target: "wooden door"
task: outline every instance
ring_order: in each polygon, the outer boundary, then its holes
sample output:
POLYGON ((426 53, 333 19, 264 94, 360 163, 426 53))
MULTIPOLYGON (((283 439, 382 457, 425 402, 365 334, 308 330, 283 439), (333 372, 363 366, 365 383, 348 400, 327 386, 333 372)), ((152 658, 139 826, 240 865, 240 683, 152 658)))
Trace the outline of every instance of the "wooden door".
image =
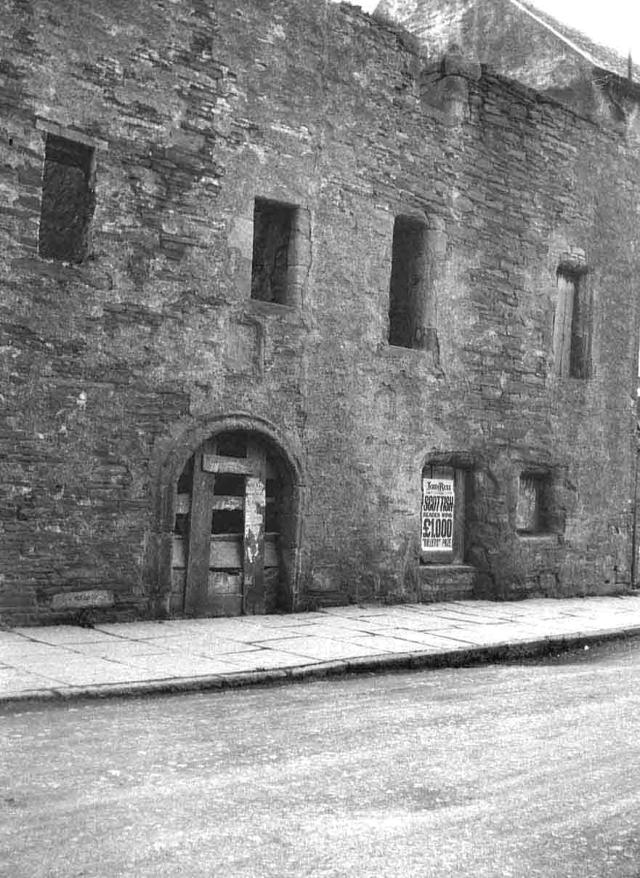
POLYGON ((178 492, 178 515, 182 517, 174 543, 174 579, 182 580, 184 592, 184 613, 191 616, 210 616, 266 613, 276 609, 280 570, 277 531, 265 532, 268 505, 276 502, 276 496, 267 496, 267 487, 277 481, 266 447, 258 440, 239 433, 226 435, 207 442, 197 450, 190 462, 191 480, 183 479, 178 492), (189 494, 179 490, 190 486, 189 494))

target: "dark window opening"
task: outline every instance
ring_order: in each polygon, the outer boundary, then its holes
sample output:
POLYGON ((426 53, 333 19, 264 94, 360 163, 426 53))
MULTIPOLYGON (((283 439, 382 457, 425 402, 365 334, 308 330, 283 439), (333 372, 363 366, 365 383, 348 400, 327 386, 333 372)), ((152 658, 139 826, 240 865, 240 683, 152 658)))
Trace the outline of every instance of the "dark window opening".
POLYGON ((242 534, 244 529, 244 509, 236 510, 213 510, 212 517, 211 533, 216 534, 242 534))
POLYGON ((216 476, 214 486, 214 494, 223 496, 244 497, 245 491, 245 479, 244 475, 228 474, 223 473, 216 476))
POLYGON ((192 489, 194 459, 192 455, 187 462, 178 480, 177 487, 177 494, 183 494, 190 493, 192 489))
POLYGON ((174 533, 182 537, 186 535, 188 531, 188 514, 184 513, 177 513, 175 517, 174 533))
POLYGON ((265 532, 270 533, 277 533, 280 531, 279 512, 277 506, 273 503, 266 505, 265 520, 265 532))
POLYGON ((296 208, 283 204, 256 198, 254 210, 254 228, 251 297, 261 301, 287 305, 292 303, 290 270, 291 254, 294 235, 296 208))
POLYGON ((423 348, 425 344, 425 313, 428 305, 425 300, 426 292, 426 225, 414 217, 398 216, 395 220, 393 234, 393 244, 389 307, 389 344, 407 348, 423 348))
POLYGON ((228 457, 243 458, 247 458, 247 433, 239 431, 237 432, 228 432, 220 434, 216 440, 216 453, 221 456, 228 457))
POLYGON ((93 149, 65 138, 48 134, 46 140, 39 236, 39 253, 42 257, 70 263, 81 263, 86 256, 88 245, 88 230, 94 207, 93 186, 93 149))
POLYGON ((586 282, 586 271, 562 267, 558 270, 557 277, 558 295, 554 333, 554 350, 557 375, 583 379, 590 377, 591 365, 591 311, 586 282))
POLYGON ((549 477, 545 475, 524 472, 520 476, 516 515, 516 526, 518 533, 525 535, 542 534, 551 532, 551 489, 549 477))

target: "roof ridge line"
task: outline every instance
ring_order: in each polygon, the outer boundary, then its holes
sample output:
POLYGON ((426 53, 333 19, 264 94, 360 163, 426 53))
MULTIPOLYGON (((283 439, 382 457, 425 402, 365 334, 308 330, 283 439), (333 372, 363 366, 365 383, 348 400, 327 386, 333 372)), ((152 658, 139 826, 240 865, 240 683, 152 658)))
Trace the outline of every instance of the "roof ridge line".
POLYGON ((555 28, 542 18, 533 13, 529 8, 518 0, 508 0, 514 5, 527 14, 546 29, 559 38, 572 49, 594 66, 599 67, 603 66, 595 58, 555 28))

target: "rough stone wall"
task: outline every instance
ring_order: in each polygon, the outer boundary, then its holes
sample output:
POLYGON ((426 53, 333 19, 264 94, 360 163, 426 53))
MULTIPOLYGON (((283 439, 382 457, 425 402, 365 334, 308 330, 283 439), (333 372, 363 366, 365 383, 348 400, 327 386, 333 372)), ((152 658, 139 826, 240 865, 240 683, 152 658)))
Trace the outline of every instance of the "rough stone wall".
POLYGON ((577 594, 619 590, 629 586, 636 342, 638 162, 621 137, 501 78, 464 69, 422 73, 423 62, 397 34, 354 9, 304 0, 235 3, 192 0, 177 5, 151 0, 76 3, 71 0, 10 0, 1 21, 0 109, 4 121, 0 152, 0 345, 2 392, 0 508, 0 611, 2 620, 39 622, 74 617, 55 595, 91 590, 114 597, 104 612, 124 619, 166 609, 167 502, 179 471, 168 460, 184 462, 220 419, 240 412, 247 423, 264 424, 300 461, 300 558, 295 574, 295 607, 360 599, 415 599, 420 593, 419 547, 421 466, 433 454, 463 457, 469 470, 466 554, 478 595, 577 594), (87 260, 71 266, 37 256, 45 132, 82 139, 95 147, 94 209, 87 260), (387 345, 393 218, 414 212, 423 216, 432 232, 431 290, 438 354, 387 345), (250 299, 254 198, 300 206, 310 217, 310 262, 296 308, 250 299), (552 351, 557 265, 573 247, 585 250, 593 309, 592 378, 580 380, 555 376, 552 351), (534 465, 551 474, 564 532, 523 540, 515 526, 519 474, 534 465))

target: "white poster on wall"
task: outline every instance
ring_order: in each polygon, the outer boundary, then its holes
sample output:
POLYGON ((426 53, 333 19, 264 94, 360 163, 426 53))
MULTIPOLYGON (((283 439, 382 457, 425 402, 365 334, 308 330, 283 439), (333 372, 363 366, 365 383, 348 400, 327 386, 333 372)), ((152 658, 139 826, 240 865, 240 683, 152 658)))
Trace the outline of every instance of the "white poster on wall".
POLYGON ((421 543, 423 552, 438 551, 453 551, 453 530, 455 501, 454 486, 454 480, 445 478, 423 478, 422 516, 422 536, 421 543))

